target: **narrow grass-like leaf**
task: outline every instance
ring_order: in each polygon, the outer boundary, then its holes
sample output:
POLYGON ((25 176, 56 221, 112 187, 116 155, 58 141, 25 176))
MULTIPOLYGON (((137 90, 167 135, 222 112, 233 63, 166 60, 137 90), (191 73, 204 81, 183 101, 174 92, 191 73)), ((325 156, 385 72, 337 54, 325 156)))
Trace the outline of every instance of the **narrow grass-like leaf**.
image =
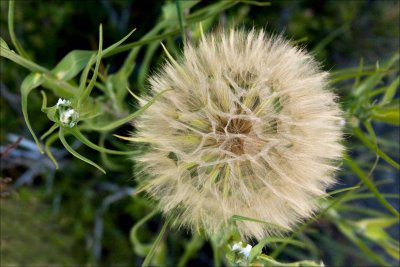
MULTIPOLYGON (((108 154, 103 152, 100 152, 100 156, 103 164, 101 165, 103 166, 110 170, 116 171, 120 171, 125 168, 124 167, 122 164, 118 164, 109 159, 108 154)), ((99 141, 99 145, 100 147, 104 147, 105 145, 105 141, 108 134, 107 132, 104 132, 100 133, 99 141)), ((122 163, 120 160, 119 163, 122 163)), ((137 151, 132 151, 135 152, 137 151)))
POLYGON ((130 32, 120 40, 112 45, 103 50, 103 55, 105 55, 112 51, 116 48, 118 47, 132 35, 136 30, 137 29, 134 29, 130 32))
POLYGON ((340 231, 350 240, 357 246, 358 246, 361 251, 370 258, 376 263, 380 266, 389 266, 391 265, 387 262, 381 257, 376 253, 369 248, 354 232, 354 228, 343 220, 341 220, 336 223, 340 231))
POLYGON ((345 32, 350 27, 347 24, 340 27, 333 31, 329 34, 323 39, 322 39, 314 49, 312 49, 312 53, 317 54, 318 54, 330 43, 336 38, 345 32))
POLYGON ((164 39, 169 36, 173 36, 179 33, 180 31, 179 29, 175 29, 161 34, 156 35, 154 34, 148 37, 144 37, 137 41, 123 45, 121 45, 104 55, 104 58, 106 58, 122 52, 128 51, 134 48, 136 48, 140 47, 144 45, 150 44, 156 41, 160 41, 164 39))
POLYGON ((0 37, 0 47, 1 47, 7 50, 10 50, 7 44, 4 40, 4 39, 0 37))
POLYGON ((241 3, 250 5, 259 6, 270 6, 271 4, 271 2, 258 1, 250 0, 239 0, 241 3))
POLYGON ((43 100, 42 101, 42 105, 41 110, 42 112, 46 112, 48 108, 47 107, 47 97, 44 91, 42 89, 40 92, 42 95, 43 100))
POLYGON ((99 29, 99 46, 96 58, 96 63, 92 78, 91 79, 87 87, 86 88, 79 97, 78 102, 78 110, 90 94, 93 88, 96 81, 102 56, 103 36, 103 31, 102 24, 100 24, 99 29))
POLYGON ((361 183, 361 182, 357 184, 355 189, 347 191, 345 194, 341 195, 333 200, 330 204, 314 217, 308 220, 289 236, 288 236, 284 242, 271 253, 271 257, 276 258, 283 250, 287 245, 289 240, 293 240, 296 237, 302 232, 313 222, 317 220, 323 216, 327 211, 336 206, 340 204, 347 196, 352 194, 358 187, 361 183))
POLYGON ((59 124, 58 123, 54 123, 49 130, 44 133, 40 138, 40 140, 44 140, 47 136, 53 133, 59 126, 59 124))
POLYGON ((142 262, 142 267, 145 267, 150 266, 152 260, 156 251, 159 246, 162 239, 163 238, 167 228, 168 228, 169 224, 171 219, 170 218, 166 220, 161 230, 153 244, 148 254, 144 260, 143 264, 142 262))
POLYGON ((385 153, 373 144, 358 127, 353 127, 352 130, 355 136, 358 137, 361 142, 364 143, 365 146, 370 149, 379 156, 391 165, 399 169, 400 168, 400 164, 396 162, 385 153))
POLYGON ((253 218, 243 216, 239 215, 234 215, 228 220, 233 221, 247 221, 260 223, 265 224, 277 229, 285 231, 290 230, 286 228, 273 223, 268 222, 261 220, 260 220, 253 218))
POLYGON ((54 143, 59 137, 59 133, 54 133, 46 140, 45 147, 45 152, 46 154, 51 160, 54 164, 56 169, 58 170, 59 168, 58 162, 57 161, 52 153, 50 148, 51 148, 52 143, 54 143))
POLYGON ((338 194, 343 192, 352 191, 361 187, 358 185, 356 186, 351 187, 343 188, 329 192, 328 195, 332 196, 333 195, 338 194))
POLYGON ((257 259, 262 261, 266 264, 264 266, 286 267, 300 267, 304 266, 311 267, 321 267, 324 265, 311 261, 301 261, 289 263, 285 262, 286 263, 279 262, 272 258, 272 257, 262 254, 257 256, 257 259))
POLYGON ((368 132, 369 135, 371 136, 373 144, 374 144, 376 148, 378 147, 378 143, 376 134, 371 123, 369 122, 371 121, 364 121, 363 123, 368 132))
POLYGON ((45 68, 21 56, 2 45, 1 47, 0 45, 0 56, 3 57, 7 58, 12 61, 25 68, 31 71, 31 72, 35 72, 48 73, 49 71, 45 68))
POLYGON ((79 92, 83 92, 85 88, 89 73, 92 66, 95 63, 96 55, 94 54, 93 53, 87 63, 87 64, 83 70, 81 75, 80 78, 79 88, 78 90, 79 92))
POLYGON ((289 244, 303 248, 305 247, 305 244, 302 242, 295 240, 291 240, 287 241, 287 240, 283 238, 278 238, 268 237, 263 239, 260 242, 252 248, 250 253, 249 256, 249 262, 252 262, 255 257, 259 255, 262 251, 262 250, 267 244, 272 243, 282 242, 286 242, 289 244))
POLYGON ((185 250, 183 254, 180 258, 177 265, 178 267, 182 267, 186 266, 188 261, 193 257, 194 257, 199 250, 203 247, 205 241, 203 237, 199 235, 194 235, 190 241, 190 242, 185 245, 185 250))
POLYGON ((359 86, 355 88, 353 92, 356 97, 359 97, 364 94, 368 92, 374 88, 375 86, 379 84, 384 76, 384 74, 379 72, 376 73, 370 76, 362 82, 361 82, 359 86))
POLYGON ((143 244, 138 238, 140 227, 156 215, 158 211, 156 210, 155 210, 150 213, 137 222, 131 229, 130 232, 130 240, 133 245, 134 250, 137 255, 141 256, 146 256, 149 252, 151 248, 152 244, 143 244))
POLYGON ((22 112, 26 123, 29 130, 35 141, 40 152, 41 153, 43 154, 44 152, 41 145, 32 128, 29 119, 27 105, 28 107, 28 96, 31 91, 36 88, 40 86, 44 81, 42 74, 36 73, 30 73, 24 80, 21 86, 21 98, 22 112))
POLYGON ((399 87, 400 81, 400 77, 397 77, 387 88, 381 101, 380 104, 382 106, 391 102, 397 91, 399 87))
POLYGON ((98 145, 93 143, 82 134, 77 127, 73 127, 75 128, 67 129, 65 131, 69 132, 73 135, 80 141, 84 144, 91 148, 100 152, 117 155, 128 155, 132 153, 128 151, 121 151, 113 150, 98 146, 98 145))
POLYGON ((77 152, 70 146, 69 145, 65 139, 64 135, 65 133, 62 127, 60 127, 59 136, 60 140, 63 145, 72 155, 81 160, 95 167, 105 174, 106 173, 105 170, 98 165, 92 161, 81 155, 77 152))
MULTIPOLYGON (((196 11, 189 15, 186 19, 187 24, 196 23, 204 20, 212 16, 216 15, 225 10, 230 8, 239 3, 240 2, 234 1, 219 1, 214 4, 205 7, 196 11)), ((167 32, 162 34, 157 35, 153 32, 146 34, 141 40, 123 45, 111 51, 103 57, 107 57, 142 46, 143 45, 151 43, 155 41, 160 41, 164 39, 169 36, 177 35, 181 31, 178 29, 173 29, 173 26, 169 25, 173 30, 167 32)), ((166 26, 168 21, 163 21, 160 23, 164 23, 162 26, 158 27, 158 30, 166 26)), ((132 65, 131 59, 130 61, 126 61, 132 65)))
POLYGON ((147 77, 148 71, 149 70, 151 61, 156 51, 160 44, 156 42, 153 43, 148 45, 141 67, 138 74, 138 84, 141 92, 144 92, 145 81, 147 77))
MULTIPOLYGON (((361 193, 357 194, 353 194, 348 196, 343 202, 343 203, 354 200, 362 199, 375 198, 375 195, 371 193, 361 193)), ((381 195, 386 198, 400 198, 400 195, 398 194, 388 194, 382 193, 381 195)))
POLYGON ((93 52, 89 51, 79 50, 75 50, 68 53, 56 66, 51 72, 60 80, 69 80, 73 78, 85 67, 92 56, 93 52))
POLYGON ((378 201, 389 211, 398 218, 400 218, 400 215, 398 211, 393 207, 390 204, 381 194, 378 190, 375 185, 367 176, 361 169, 349 156, 345 155, 344 158, 346 163, 360 179, 370 190, 375 196, 378 201))
POLYGON ((176 7, 176 11, 178 16, 179 25, 182 37, 183 43, 187 43, 186 42, 185 24, 182 12, 181 3, 181 1, 177 0, 175 0, 176 7))
POLYGON ((395 107, 382 108, 376 107, 373 108, 370 116, 373 120, 382 122, 390 124, 397 126, 400 125, 400 108, 399 106, 395 107))
POLYGON ((159 98, 161 97, 161 95, 168 91, 172 90, 173 89, 168 89, 159 93, 155 96, 147 103, 141 108, 137 111, 123 118, 116 121, 112 122, 102 125, 89 125, 89 128, 93 130, 100 131, 109 131, 111 130, 119 127, 126 123, 127 123, 131 121, 135 118, 140 115, 148 108, 159 98))
POLYGON ((8 19, 8 27, 9 33, 11 40, 17 51, 19 55, 20 55, 24 58, 28 59, 29 57, 27 53, 24 50, 18 41, 15 35, 14 28, 14 0, 10 0, 9 2, 8 19))

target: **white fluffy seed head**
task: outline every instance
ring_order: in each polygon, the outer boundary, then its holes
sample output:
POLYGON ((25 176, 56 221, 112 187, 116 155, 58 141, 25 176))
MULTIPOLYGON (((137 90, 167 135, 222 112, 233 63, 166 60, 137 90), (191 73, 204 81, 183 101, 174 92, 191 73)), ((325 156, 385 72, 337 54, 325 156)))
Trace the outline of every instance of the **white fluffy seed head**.
MULTIPOLYGON (((147 140, 150 144, 146 153, 136 159, 144 170, 143 186, 151 197, 157 200, 161 209, 166 215, 174 218, 175 223, 196 230, 203 230, 210 235, 217 233, 234 214, 269 222, 289 230, 298 222, 312 215, 317 209, 315 198, 325 195, 325 189, 334 182, 333 174, 343 149, 340 143, 342 114, 335 100, 335 95, 328 91, 327 73, 320 71, 318 65, 310 55, 279 37, 268 36, 262 31, 246 31, 233 30, 229 33, 214 34, 203 38, 197 46, 187 45, 184 50, 183 57, 176 61, 167 62, 158 73, 150 79, 152 95, 168 89, 173 89, 165 93, 135 123, 137 130, 134 140, 147 140)), ((238 222, 240 232, 243 237, 260 239, 269 235, 283 233, 275 228, 259 222, 238 222)))

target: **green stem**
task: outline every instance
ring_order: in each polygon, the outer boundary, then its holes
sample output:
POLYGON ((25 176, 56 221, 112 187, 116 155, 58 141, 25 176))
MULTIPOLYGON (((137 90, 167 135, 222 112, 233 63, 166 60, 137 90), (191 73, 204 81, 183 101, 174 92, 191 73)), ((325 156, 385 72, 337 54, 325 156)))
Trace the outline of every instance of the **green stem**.
POLYGON ((27 53, 24 50, 18 41, 15 35, 14 28, 14 2, 15 1, 11 0, 9 2, 8 22, 8 28, 11 40, 17 51, 19 55, 20 55, 24 58, 29 58, 27 53))

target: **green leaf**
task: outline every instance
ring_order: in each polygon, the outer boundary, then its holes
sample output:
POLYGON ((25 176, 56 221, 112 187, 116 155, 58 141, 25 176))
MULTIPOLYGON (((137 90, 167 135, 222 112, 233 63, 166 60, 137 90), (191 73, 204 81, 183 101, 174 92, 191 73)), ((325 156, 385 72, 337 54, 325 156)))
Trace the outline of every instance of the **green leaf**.
POLYGON ((176 8, 176 12, 178 16, 179 25, 182 37, 183 43, 186 43, 185 23, 184 18, 182 13, 182 9, 183 9, 181 5, 181 1, 177 0, 175 0, 176 8))
POLYGON ((54 123, 49 130, 44 133, 40 138, 40 140, 44 140, 47 136, 51 134, 57 129, 58 129, 59 125, 58 123, 54 123))
POLYGON ((64 80, 65 81, 69 80, 73 78, 86 66, 94 52, 90 51, 79 50, 75 50, 68 53, 56 66, 51 72, 60 80, 64 80))
POLYGON ((379 84, 384 76, 384 74, 379 72, 376 72, 376 73, 370 76, 362 82, 361 82, 359 86, 355 88, 353 92, 356 97, 358 97, 373 89, 377 85, 379 84))
POLYGON ((339 190, 335 190, 328 193, 330 196, 344 192, 360 188, 360 186, 358 185, 356 186, 350 187, 338 189, 339 190))
POLYGON ((160 243, 163 238, 167 228, 168 228, 171 218, 170 218, 166 220, 161 230, 153 244, 148 254, 144 260, 143 264, 142 262, 142 267, 145 267, 150 266, 151 263, 155 253, 160 244, 160 243))
POLYGON ((378 121, 383 122, 397 126, 400 125, 400 112, 399 107, 389 108, 384 108, 374 107, 371 112, 370 117, 372 119, 378 121))
POLYGON ((305 247, 304 243, 301 242, 296 240, 288 240, 284 238, 278 238, 268 237, 263 239, 260 242, 252 248, 249 257, 249 262, 252 262, 255 258, 257 256, 260 254, 261 254, 263 248, 269 243, 285 242, 292 245, 300 247, 305 247))
POLYGON ((371 218, 368 219, 361 220, 357 222, 356 223, 356 224, 362 231, 365 236, 376 242, 380 242, 382 241, 389 240, 390 236, 383 230, 395 224, 399 223, 399 220, 395 218, 377 218, 369 219, 371 218))
POLYGON ((185 250, 182 256, 181 256, 177 265, 178 267, 182 267, 186 266, 188 261, 197 254, 197 253, 203 246, 205 242, 204 238, 201 236, 196 234, 194 235, 193 235, 191 240, 190 241, 190 242, 185 245, 185 250))
POLYGON ((5 49, 10 50, 7 44, 4 40, 4 39, 0 37, 0 47, 4 48, 5 49))
POLYGON ((4 44, 0 46, 0 56, 3 57, 7 58, 12 61, 25 68, 31 71, 31 72, 35 72, 48 73, 48 70, 45 68, 27 59, 22 57, 13 51, 9 50, 9 48, 5 46, 4 47, 4 44))
POLYGON ((393 207, 390 204, 381 194, 378 190, 373 182, 367 176, 349 156, 345 155, 344 158, 345 161, 353 171, 360 179, 370 190, 375 196, 376 198, 384 207, 398 218, 400 218, 400 215, 398 211, 393 207))
POLYGON ((75 128, 67 129, 65 130, 69 132, 73 135, 84 144, 91 148, 100 152, 111 154, 120 155, 128 155, 132 153, 128 151, 121 151, 113 150, 102 147, 99 146, 93 143, 89 140, 81 133, 77 127, 73 127, 75 128))
POLYGON ((140 241, 138 236, 139 236, 140 227, 156 215, 158 211, 154 210, 136 223, 131 229, 130 232, 130 240, 133 245, 134 250, 136 254, 143 257, 147 255, 149 252, 151 248, 152 244, 145 244, 140 241))
POLYGON ((93 70, 93 75, 88 85, 84 90, 79 96, 78 103, 78 111, 80 111, 82 105, 89 96, 93 88, 96 81, 102 56, 103 38, 103 31, 102 24, 100 24, 99 29, 99 46, 98 51, 96 57, 96 63, 94 71, 93 70))
POLYGON ((60 127, 59 133, 59 137, 61 142, 64 146, 72 155, 81 160, 95 167, 105 174, 106 173, 105 170, 98 165, 92 161, 81 155, 77 152, 71 147, 69 145, 65 139, 64 135, 65 133, 62 127, 60 127))
POLYGON ((336 221, 335 221, 338 228, 346 237, 356 245, 358 246, 361 251, 375 262, 381 266, 390 266, 390 264, 385 261, 382 257, 373 251, 355 234, 354 227, 350 225, 350 224, 343 220, 338 220, 336 221))
POLYGON ((138 74, 138 84, 141 92, 144 92, 145 84, 146 80, 148 77, 148 70, 150 69, 150 65, 152 58, 160 44, 161 43, 155 42, 153 43, 148 45, 145 55, 138 74))
POLYGON ((320 41, 316 47, 312 49, 312 53, 314 54, 318 54, 330 43, 336 38, 343 34, 344 33, 349 29, 349 25, 347 24, 340 27, 333 31, 320 41))
POLYGON ((50 148, 52 144, 55 141, 59 138, 59 133, 54 133, 46 140, 45 147, 45 152, 46 154, 51 160, 54 164, 57 170, 58 168, 59 170, 59 166, 57 161, 51 151, 50 148))
POLYGON ((290 230, 288 229, 283 227, 276 224, 260 220, 253 218, 243 216, 239 215, 234 215, 228 220, 233 221, 247 221, 260 223, 268 225, 274 228, 279 229, 285 231, 290 230))
POLYGON ((400 246, 398 242, 384 242, 380 243, 380 245, 390 256, 397 260, 400 260, 400 246))
POLYGON ((250 5, 259 6, 270 6, 271 4, 271 2, 256 1, 254 0, 240 0, 241 3, 250 5))
MULTIPOLYGON (((177 13, 178 10, 177 9, 175 4, 173 3, 167 3, 162 6, 162 10, 163 18, 166 20, 177 20, 179 16, 177 13)), ((192 7, 201 1, 197 0, 184 0, 186 1, 178 0, 174 0, 178 3, 179 3, 181 9, 184 10, 192 7)))
POLYGON ((284 267, 300 267, 304 266, 311 267, 323 267, 323 264, 312 261, 299 261, 290 263, 286 262, 280 262, 267 255, 262 254, 258 256, 257 255, 257 260, 261 261, 266 265, 262 265, 265 266, 284 267))
POLYGON ((38 73, 30 73, 24 80, 21 86, 21 98, 22 110, 24 118, 28 128, 34 139, 41 154, 45 153, 44 152, 41 145, 32 128, 29 120, 28 111, 28 96, 31 91, 36 88, 40 86, 44 81, 43 75, 38 73))
POLYGON ((392 101, 393 97, 395 96, 396 92, 398 89, 400 82, 400 77, 397 77, 387 88, 382 99, 380 103, 380 105, 384 105, 392 101))
POLYGON ((116 48, 118 47, 132 35, 136 30, 137 29, 134 29, 131 31, 125 36, 120 40, 112 45, 103 50, 103 55, 105 55, 112 51, 116 48))
POLYGON ((12 0, 9 1, 8 20, 8 27, 9 33, 11 40, 17 51, 19 55, 20 55, 24 58, 28 59, 29 58, 27 53, 24 50, 18 41, 15 35, 14 28, 14 1, 12 0))
POLYGON ((155 96, 147 103, 141 108, 137 111, 123 118, 113 122, 108 122, 101 125, 94 125, 89 124, 88 127, 89 129, 97 131, 109 131, 118 127, 122 126, 122 125, 131 121, 135 118, 140 115, 147 109, 158 99, 162 96, 161 95, 168 91, 172 90, 173 89, 168 89, 159 93, 155 96))
POLYGON ((326 213, 332 209, 337 206, 342 202, 357 189, 361 183, 357 184, 355 188, 351 190, 349 190, 345 193, 335 198, 329 203, 327 207, 326 207, 319 213, 315 216, 308 220, 303 224, 298 227, 289 237, 285 238, 286 240, 274 250, 271 254, 272 257, 275 258, 281 253, 288 243, 289 240, 293 240, 296 237, 308 227, 312 222, 316 221, 320 218, 326 213))
POLYGON ((364 143, 364 145, 375 153, 391 165, 399 169, 400 168, 400 164, 395 161, 391 158, 384 152, 380 149, 373 143, 369 140, 367 136, 357 127, 353 127, 352 130, 355 136, 359 138, 362 143, 364 143))

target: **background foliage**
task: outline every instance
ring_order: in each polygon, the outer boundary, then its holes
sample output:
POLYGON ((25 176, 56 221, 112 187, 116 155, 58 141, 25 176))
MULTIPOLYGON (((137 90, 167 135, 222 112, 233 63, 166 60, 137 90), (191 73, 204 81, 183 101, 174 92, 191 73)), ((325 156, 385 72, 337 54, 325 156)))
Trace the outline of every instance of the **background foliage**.
POLYGON ((112 135, 126 135, 133 129, 127 122, 137 115, 137 101, 129 94, 127 87, 136 95, 146 94, 146 79, 165 59, 165 53, 160 44, 161 40, 173 56, 181 52, 183 37, 195 43, 200 35, 199 21, 205 33, 231 27, 262 28, 271 33, 280 33, 312 51, 326 70, 332 71, 331 81, 346 113, 346 141, 347 153, 342 163, 338 186, 332 189, 332 197, 323 203, 325 209, 312 220, 306 222, 286 238, 265 240, 264 253, 272 258, 257 258, 262 264, 311 260, 331 266, 392 266, 399 265, 399 89, 399 1, 274 1, 270 3, 258 1, 181 1, 177 4, 172 1, 15 1, 13 16, 9 17, 9 3, 1 0, 1 119, 0 141, 1 145, 1 265, 93 265, 132 266, 141 265, 156 238, 162 237, 152 259, 153 265, 215 265, 232 263, 238 255, 225 254, 226 245, 182 230, 163 228, 163 218, 153 210, 156 205, 140 194, 135 194, 135 167, 130 159, 144 147, 130 145, 112 135), (69 98, 82 117, 78 128, 61 127, 56 105, 58 98, 69 98), (40 154, 25 121, 27 116, 37 139, 53 126, 59 128, 38 142, 46 154, 40 154), (14 26, 16 41, 9 31, 10 24, 14 26), (48 104, 42 106, 44 95, 48 104), (68 55, 71 50, 83 50, 68 55))

